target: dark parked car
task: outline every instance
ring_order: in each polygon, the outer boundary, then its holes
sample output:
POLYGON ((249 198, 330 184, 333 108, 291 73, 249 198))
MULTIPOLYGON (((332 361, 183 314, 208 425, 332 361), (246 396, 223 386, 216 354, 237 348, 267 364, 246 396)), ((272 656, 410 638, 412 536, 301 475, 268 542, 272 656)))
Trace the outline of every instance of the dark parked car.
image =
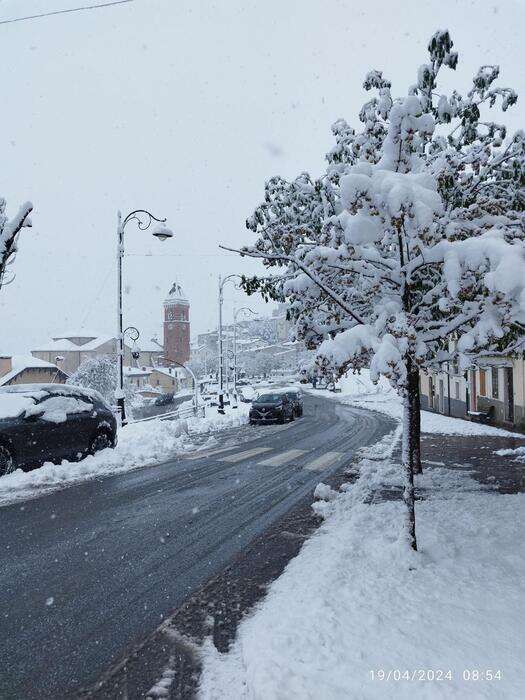
POLYGON ((110 408, 98 392, 74 386, 57 384, 22 384, 0 388, 0 476, 9 473, 20 467, 26 470, 39 466, 46 461, 59 462, 64 459, 76 460, 105 448, 115 446, 117 439, 117 421, 110 408))
POLYGON ((154 405, 159 406, 164 406, 172 404, 174 401, 174 393, 170 392, 171 393, 166 393, 162 394, 154 400, 154 405))
POLYGON ((295 389, 296 390, 287 390, 284 392, 288 398, 292 403, 295 417, 301 417, 303 414, 303 404, 302 395, 299 390, 295 389))
POLYGON ((256 398, 252 403, 249 415, 249 420, 250 424, 269 423, 275 422, 280 423, 284 423, 288 420, 293 421, 295 417, 292 403, 284 393, 273 393, 269 394, 263 394, 256 398))

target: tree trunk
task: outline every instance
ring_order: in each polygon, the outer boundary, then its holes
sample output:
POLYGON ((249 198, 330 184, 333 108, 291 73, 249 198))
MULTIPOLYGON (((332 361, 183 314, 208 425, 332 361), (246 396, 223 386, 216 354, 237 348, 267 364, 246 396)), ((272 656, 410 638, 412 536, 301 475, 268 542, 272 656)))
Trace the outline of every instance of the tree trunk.
POLYGON ((422 470, 420 442, 421 438, 421 419, 420 396, 419 372, 416 367, 411 373, 410 378, 409 394, 411 402, 411 413, 410 417, 412 426, 411 429, 411 442, 410 457, 413 474, 422 474, 422 470))
POLYGON ((412 549, 417 550, 415 519, 414 468, 414 456, 416 440, 419 436, 416 433, 417 427, 416 410, 417 402, 414 394, 418 387, 413 380, 413 373, 410 360, 407 364, 407 386, 403 400, 402 466, 403 486, 403 499, 405 506, 405 521, 404 532, 407 542, 412 549))

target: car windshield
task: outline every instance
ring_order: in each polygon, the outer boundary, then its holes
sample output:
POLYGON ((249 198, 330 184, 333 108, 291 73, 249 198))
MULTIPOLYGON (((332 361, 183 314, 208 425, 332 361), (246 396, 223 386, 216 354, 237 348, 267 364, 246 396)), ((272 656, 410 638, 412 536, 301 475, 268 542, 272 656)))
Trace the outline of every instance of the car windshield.
POLYGON ((260 396, 256 399, 257 404, 258 403, 273 403, 282 401, 283 396, 280 394, 264 394, 260 396))

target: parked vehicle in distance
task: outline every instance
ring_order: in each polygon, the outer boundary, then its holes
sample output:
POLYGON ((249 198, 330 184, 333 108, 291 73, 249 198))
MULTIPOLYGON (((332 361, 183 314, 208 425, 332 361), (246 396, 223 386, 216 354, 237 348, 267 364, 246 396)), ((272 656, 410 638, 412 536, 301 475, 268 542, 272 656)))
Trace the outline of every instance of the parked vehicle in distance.
POLYGON ((251 425, 269 423, 284 423, 288 420, 293 421, 295 418, 293 404, 284 393, 265 393, 253 400, 249 415, 249 421, 251 425))
POLYGON ((174 402, 174 393, 170 392, 169 393, 165 393, 160 395, 159 397, 155 398, 154 403, 157 406, 165 406, 170 404, 174 402))
POLYGON ((302 396, 301 392, 297 389, 287 389, 283 392, 292 403, 295 417, 303 417, 303 403, 302 396))
POLYGON ((60 463, 63 459, 77 460, 108 447, 115 447, 117 440, 117 421, 111 409, 98 392, 75 386, 59 384, 19 384, 0 388, 0 476, 13 472, 18 468, 29 470, 49 461, 60 463))

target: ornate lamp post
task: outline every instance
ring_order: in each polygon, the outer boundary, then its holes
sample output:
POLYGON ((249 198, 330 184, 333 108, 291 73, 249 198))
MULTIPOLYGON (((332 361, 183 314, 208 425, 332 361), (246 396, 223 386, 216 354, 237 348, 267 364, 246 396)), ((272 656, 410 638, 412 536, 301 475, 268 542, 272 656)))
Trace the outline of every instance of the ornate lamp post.
POLYGON ((241 275, 235 274, 227 275, 223 280, 219 275, 219 317, 218 340, 219 364, 219 383, 218 406, 218 412, 224 415, 224 359, 223 340, 222 317, 223 295, 223 288, 225 283, 230 279, 237 277, 242 280, 241 275))
POLYGON ((234 408, 238 407, 237 406, 237 374, 238 370, 237 363, 237 317, 240 313, 244 311, 249 312, 255 315, 257 314, 254 311, 248 307, 243 307, 234 311, 233 316, 234 323, 233 326, 233 358, 234 362, 233 373, 233 391, 235 400, 235 404, 234 408))
POLYGON ((126 425, 125 401, 123 389, 124 381, 124 341, 122 295, 122 268, 124 253, 124 234, 126 225, 133 220, 137 221, 138 229, 143 230, 148 229, 153 221, 158 222, 151 234, 162 241, 173 237, 173 232, 165 225, 166 219, 160 219, 152 215, 149 211, 139 209, 131 212, 123 219, 119 210, 117 220, 117 236, 118 240, 117 257, 117 312, 118 316, 117 323, 118 332, 117 337, 118 347, 117 351, 118 359, 117 388, 115 393, 121 424, 126 425))

